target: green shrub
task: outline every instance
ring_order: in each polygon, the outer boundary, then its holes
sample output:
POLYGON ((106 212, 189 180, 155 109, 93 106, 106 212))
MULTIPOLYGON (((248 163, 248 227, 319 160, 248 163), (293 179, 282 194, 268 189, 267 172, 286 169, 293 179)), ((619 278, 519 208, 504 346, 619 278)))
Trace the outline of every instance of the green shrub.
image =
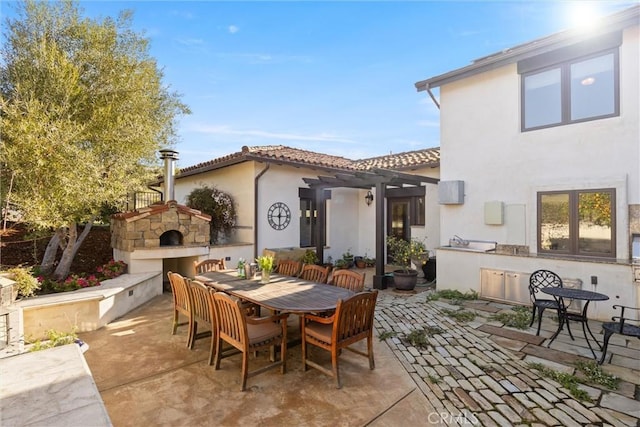
POLYGON ((29 351, 32 352, 69 344, 74 343, 78 338, 75 329, 71 332, 62 332, 51 329, 46 332, 47 339, 43 341, 39 340, 34 341, 32 346, 29 351))
POLYGON ((472 290, 467 292, 463 293, 457 290, 439 290, 428 295, 427 300, 430 301, 441 299, 448 299, 453 301, 464 300, 477 300, 479 296, 477 292, 472 290))
POLYGON ((587 380, 591 383, 601 385, 611 390, 617 390, 620 382, 620 378, 605 372, 602 369, 595 361, 590 361, 584 362, 579 360, 576 364, 578 370, 585 374, 587 380))
POLYGON ((32 276, 31 269, 22 267, 16 267, 8 270, 8 272, 11 276, 11 278, 15 283, 19 295, 25 297, 29 297, 34 296, 36 290, 40 289, 40 285, 36 277, 32 276))
POLYGON ((471 311, 461 310, 453 310, 443 309, 442 311, 445 315, 454 319, 460 322, 466 322, 473 321, 477 315, 471 311))
POLYGON ((527 365, 532 369, 538 370, 542 376, 549 378, 559 383, 570 392, 570 394, 579 400, 590 402, 592 401, 588 393, 584 390, 579 388, 579 379, 573 375, 551 369, 539 363, 531 363, 527 365))
POLYGON ((529 308, 522 306, 517 306, 506 312, 498 313, 489 317, 490 320, 496 320, 502 322, 506 326, 512 327, 523 330, 528 329, 529 325, 531 322, 531 311, 529 308))

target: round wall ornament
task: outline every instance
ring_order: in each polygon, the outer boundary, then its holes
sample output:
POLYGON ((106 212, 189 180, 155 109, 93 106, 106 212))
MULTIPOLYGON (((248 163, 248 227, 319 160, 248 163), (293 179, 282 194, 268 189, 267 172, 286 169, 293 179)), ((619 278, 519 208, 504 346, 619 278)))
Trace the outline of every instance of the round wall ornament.
POLYGON ((289 208, 285 203, 281 202, 276 202, 269 207, 268 211, 267 216, 269 223, 273 229, 278 230, 282 230, 286 228, 289 224, 291 220, 291 212, 289 208))

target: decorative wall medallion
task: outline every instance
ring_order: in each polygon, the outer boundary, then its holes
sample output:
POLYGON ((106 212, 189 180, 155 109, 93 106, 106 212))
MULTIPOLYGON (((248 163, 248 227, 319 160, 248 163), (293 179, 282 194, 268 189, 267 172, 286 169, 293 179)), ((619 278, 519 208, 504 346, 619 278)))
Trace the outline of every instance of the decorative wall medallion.
POLYGON ((281 202, 277 202, 270 206, 267 216, 269 223, 273 229, 278 230, 282 230, 286 228, 289 224, 291 220, 291 212, 289 208, 285 203, 281 202))

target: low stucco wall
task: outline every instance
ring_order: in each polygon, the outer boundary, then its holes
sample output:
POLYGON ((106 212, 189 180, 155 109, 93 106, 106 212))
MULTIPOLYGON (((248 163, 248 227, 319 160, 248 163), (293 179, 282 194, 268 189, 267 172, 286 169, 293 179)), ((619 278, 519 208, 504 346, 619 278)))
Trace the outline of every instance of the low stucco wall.
POLYGON ((45 337, 48 330, 54 330, 62 332, 69 332, 75 329, 76 332, 84 332, 98 329, 118 318, 163 292, 162 283, 158 279, 160 272, 152 273, 126 274, 113 279, 104 281, 97 287, 81 289, 76 291, 47 295, 26 299, 16 303, 21 313, 21 322, 25 339, 40 339, 45 337))
POLYGON ((282 260, 291 260, 300 261, 305 254, 306 250, 305 248, 293 247, 287 248, 265 248, 263 251, 263 255, 268 256, 273 256, 276 264, 282 260))
POLYGON ((545 269, 553 271, 563 278, 582 281, 581 288, 605 294, 611 299, 604 301, 592 302, 589 306, 588 317, 600 321, 609 321, 612 316, 619 315, 619 310, 615 310, 611 307, 616 304, 640 307, 640 283, 634 283, 632 265, 627 263, 590 261, 584 260, 573 260, 531 255, 506 255, 491 253, 468 252, 442 248, 437 250, 438 271, 437 276, 437 289, 456 289, 462 292, 473 290, 481 294, 481 269, 489 269, 530 274, 537 269, 545 269), (596 276, 598 284, 591 285, 591 276, 596 276))

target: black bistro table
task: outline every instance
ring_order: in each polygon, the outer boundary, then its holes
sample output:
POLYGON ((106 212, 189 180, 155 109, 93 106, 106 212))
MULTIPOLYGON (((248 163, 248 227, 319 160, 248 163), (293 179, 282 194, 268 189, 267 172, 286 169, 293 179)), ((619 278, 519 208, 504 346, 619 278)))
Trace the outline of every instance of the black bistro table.
POLYGON ((591 301, 604 301, 609 299, 608 296, 600 293, 586 290, 560 287, 547 287, 540 290, 554 297, 558 303, 559 307, 559 325, 557 330, 552 336, 547 346, 548 348, 561 331, 566 323, 568 332, 572 340, 574 339, 569 326, 569 321, 576 321, 582 323, 583 334, 589 348, 593 355, 594 359, 598 359, 591 345, 587 332, 598 346, 600 350, 603 349, 590 329, 588 322, 587 314, 588 306, 591 301), (565 299, 578 300, 585 301, 581 313, 568 312, 565 299))

